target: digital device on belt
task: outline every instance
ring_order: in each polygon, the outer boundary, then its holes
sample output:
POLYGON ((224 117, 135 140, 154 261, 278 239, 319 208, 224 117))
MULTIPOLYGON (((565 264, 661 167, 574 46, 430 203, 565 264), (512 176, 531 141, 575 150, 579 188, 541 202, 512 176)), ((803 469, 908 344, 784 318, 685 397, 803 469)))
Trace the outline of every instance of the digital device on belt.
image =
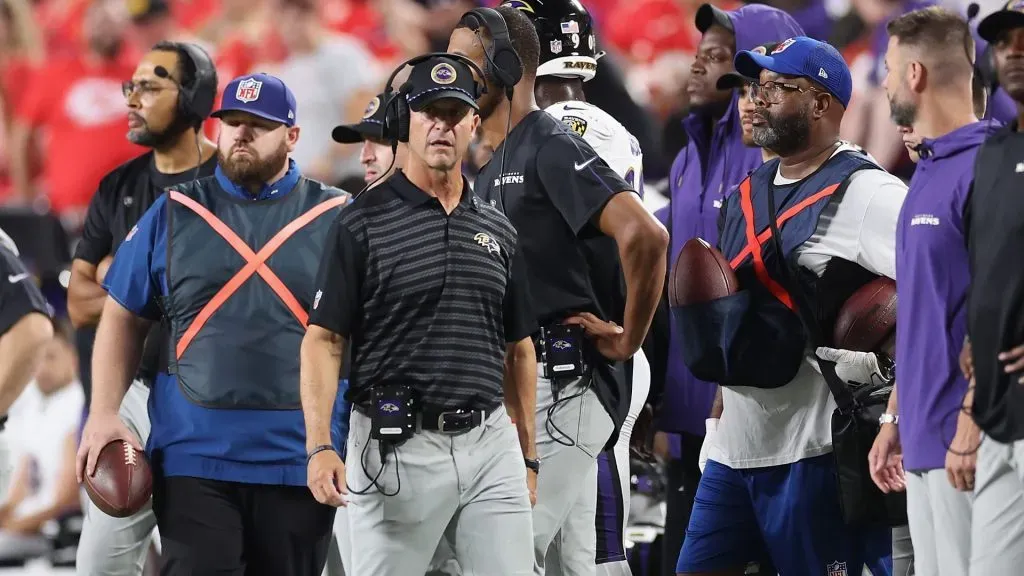
POLYGON ((419 404, 414 390, 409 385, 385 385, 383 386, 374 386, 371 391, 372 397, 372 404, 370 412, 371 426, 371 438, 384 442, 399 444, 412 437, 417 431, 419 404))
POLYGON ((540 329, 540 339, 544 377, 550 379, 571 379, 578 378, 584 375, 586 369, 583 352, 583 347, 585 340, 585 334, 582 326, 573 324, 554 324, 540 329))

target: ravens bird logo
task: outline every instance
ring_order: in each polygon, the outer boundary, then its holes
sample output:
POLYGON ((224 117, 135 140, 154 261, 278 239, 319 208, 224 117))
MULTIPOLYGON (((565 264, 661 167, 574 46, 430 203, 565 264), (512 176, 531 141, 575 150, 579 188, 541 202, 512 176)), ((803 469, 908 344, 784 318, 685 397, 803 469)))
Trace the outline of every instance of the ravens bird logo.
POLYGON ((579 136, 583 137, 587 129, 587 121, 577 116, 568 115, 562 117, 561 121, 579 136))

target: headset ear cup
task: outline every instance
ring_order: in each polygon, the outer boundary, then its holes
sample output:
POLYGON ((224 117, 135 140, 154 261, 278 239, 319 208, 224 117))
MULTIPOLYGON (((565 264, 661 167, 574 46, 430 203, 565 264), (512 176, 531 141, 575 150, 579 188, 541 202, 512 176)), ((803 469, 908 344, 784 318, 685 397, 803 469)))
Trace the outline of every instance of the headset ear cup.
POLYGON ((407 101, 403 95, 399 94, 396 105, 398 117, 397 130, 398 141, 404 143, 409 142, 409 136, 411 116, 407 101))
POLYGON ((514 87, 521 80, 523 72, 521 60, 518 54, 512 48, 505 48, 495 52, 492 57, 494 61, 496 76, 505 87, 514 87))

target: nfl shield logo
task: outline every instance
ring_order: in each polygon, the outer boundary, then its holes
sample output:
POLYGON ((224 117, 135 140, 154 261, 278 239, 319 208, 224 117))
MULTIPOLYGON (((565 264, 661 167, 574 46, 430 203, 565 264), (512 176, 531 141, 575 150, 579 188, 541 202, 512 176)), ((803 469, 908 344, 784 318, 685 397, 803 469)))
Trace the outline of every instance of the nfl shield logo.
POLYGON ((840 562, 836 561, 827 565, 827 576, 848 576, 847 567, 846 562, 840 562))
POLYGON ((235 99, 243 103, 255 101, 259 98, 262 82, 250 78, 240 82, 236 90, 235 99))

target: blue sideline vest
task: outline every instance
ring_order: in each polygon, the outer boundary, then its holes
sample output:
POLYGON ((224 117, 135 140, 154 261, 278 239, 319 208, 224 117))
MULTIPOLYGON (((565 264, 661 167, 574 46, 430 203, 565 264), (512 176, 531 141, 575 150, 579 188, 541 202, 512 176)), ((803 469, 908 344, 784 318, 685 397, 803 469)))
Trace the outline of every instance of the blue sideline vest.
MULTIPOLYGON (((840 199, 852 174, 863 169, 878 169, 866 155, 851 151, 844 151, 836 154, 811 175, 792 185, 774 185, 780 160, 769 161, 753 172, 724 205, 719 249, 735 270, 741 289, 736 294, 706 303, 672 308, 673 318, 684 336, 682 354, 687 365, 698 378, 730 386, 779 387, 791 382, 799 369, 809 338, 796 302, 786 286, 798 286, 814 310, 823 311, 818 295, 828 293, 814 275, 799 268, 795 262, 795 250, 811 238, 817 228, 819 218, 829 203, 840 199), (770 196, 773 200, 783 254, 777 254, 770 226, 770 196)), ((855 284, 853 290, 872 276, 856 264, 833 258, 825 275, 837 279, 836 284, 855 284)), ((819 326, 831 326, 833 322, 826 317, 852 292, 846 287, 816 320, 819 326)))
POLYGON ((348 197, 340 190, 303 178, 283 198, 255 202, 237 198, 224 191, 213 176, 169 191, 167 263, 168 296, 163 299, 164 311, 170 322, 171 336, 169 369, 177 375, 180 387, 189 401, 208 408, 293 410, 301 408, 299 392, 299 351, 308 320, 320 258, 331 224, 348 197))

